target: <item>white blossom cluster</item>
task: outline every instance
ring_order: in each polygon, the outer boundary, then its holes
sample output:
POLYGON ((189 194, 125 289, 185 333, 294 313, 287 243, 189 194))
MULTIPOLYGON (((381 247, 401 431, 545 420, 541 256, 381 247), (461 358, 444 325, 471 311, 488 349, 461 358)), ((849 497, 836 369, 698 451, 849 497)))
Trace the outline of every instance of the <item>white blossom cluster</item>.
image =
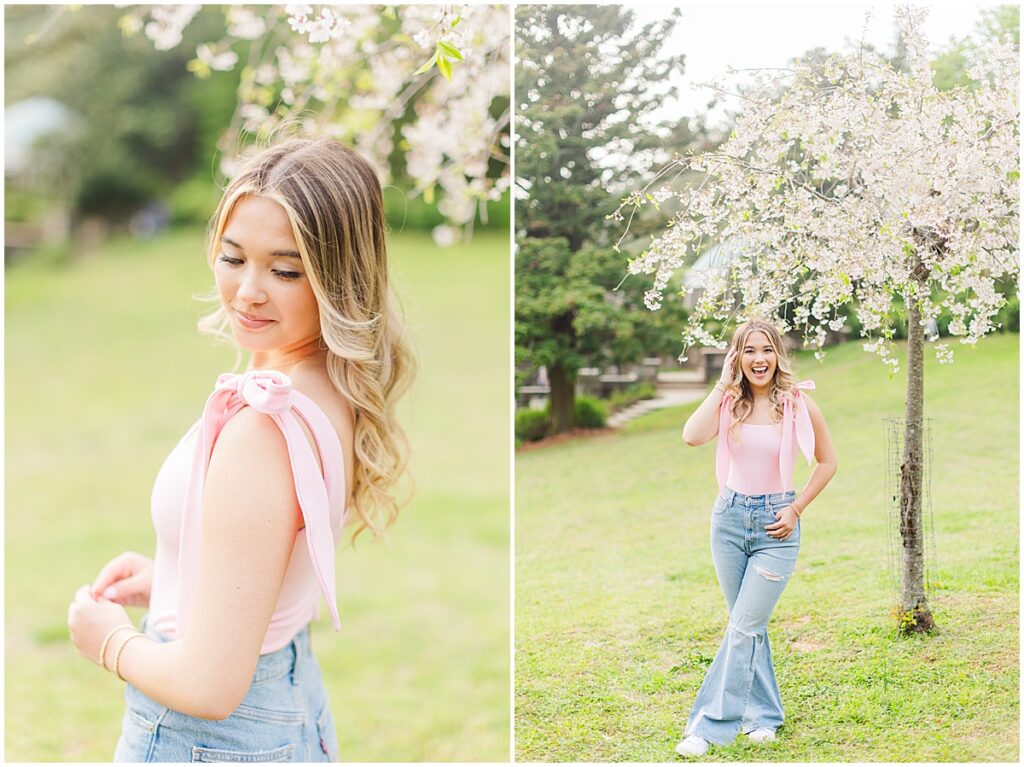
MULTIPOLYGON (((498 200, 509 185, 509 80, 510 26, 507 8, 481 5, 331 6, 288 5, 284 6, 231 6, 227 11, 227 34, 223 39, 200 44, 190 68, 201 76, 234 69, 240 60, 235 48, 238 41, 253 41, 248 61, 243 64, 238 102, 231 127, 221 139, 222 171, 229 178, 247 151, 244 135, 264 137, 296 123, 306 134, 331 136, 345 140, 373 163, 387 185, 396 148, 416 194, 435 204, 449 223, 434 230, 435 239, 442 244, 457 242, 489 201, 498 200), (425 66, 443 45, 446 60, 435 66, 425 66)), ((130 34, 142 28, 161 50, 176 46, 199 6, 134 6, 121 19, 122 30, 130 34)))
POLYGON ((143 29, 147 38, 151 40, 157 50, 169 50, 181 43, 184 30, 202 7, 198 5, 163 5, 150 7, 148 12, 133 12, 125 14, 120 21, 121 30, 126 34, 134 34, 143 29))
MULTIPOLYGON (((905 10, 896 13, 908 59, 903 72, 869 49, 833 56, 821 65, 799 64, 785 75, 767 74, 746 98, 730 139, 714 152, 676 160, 668 170, 700 170, 703 181, 678 191, 661 180, 675 174, 662 172, 649 187, 629 197, 619 209, 663 202, 668 188, 679 209, 666 228, 630 266, 631 273, 655 275, 646 303, 653 311, 678 270, 713 243, 742 242, 741 254, 724 267, 699 272, 700 297, 683 334, 685 344, 720 345, 720 340, 703 329, 706 322, 759 315, 777 320, 781 330, 802 329, 805 345, 822 348, 828 331, 842 328, 841 307, 855 304, 867 350, 875 352, 895 371, 894 320, 903 305, 916 301, 923 323, 949 312, 949 333, 971 344, 995 328, 993 320, 1005 302, 998 286, 1015 283, 1019 274, 1019 56, 1009 41, 977 51, 968 71, 972 85, 942 92, 933 87, 921 11, 905 10)), ((940 362, 952 362, 952 350, 940 343, 935 350, 940 362)))

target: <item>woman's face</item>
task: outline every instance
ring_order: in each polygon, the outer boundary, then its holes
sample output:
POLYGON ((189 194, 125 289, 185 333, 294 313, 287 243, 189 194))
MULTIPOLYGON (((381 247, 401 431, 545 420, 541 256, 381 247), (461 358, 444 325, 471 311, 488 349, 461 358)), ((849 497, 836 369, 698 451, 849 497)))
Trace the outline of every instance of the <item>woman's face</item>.
POLYGON ((744 375, 754 388, 759 388, 768 385, 773 378, 777 365, 776 353, 767 336, 763 331, 756 330, 747 334, 743 346, 739 350, 739 358, 741 369, 744 375))
POLYGON ((219 296, 230 321, 235 340, 243 348, 251 351, 287 353, 312 343, 320 336, 318 305, 302 263, 287 214, 280 204, 267 198, 247 194, 236 201, 225 224, 213 269, 219 296))

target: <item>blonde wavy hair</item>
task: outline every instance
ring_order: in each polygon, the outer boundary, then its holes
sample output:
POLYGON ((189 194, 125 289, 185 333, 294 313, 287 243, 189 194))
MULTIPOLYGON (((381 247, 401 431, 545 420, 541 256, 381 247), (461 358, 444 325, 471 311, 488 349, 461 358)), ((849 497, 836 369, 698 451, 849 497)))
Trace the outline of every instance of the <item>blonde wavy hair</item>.
POLYGON ((773 424, 781 423, 783 416, 785 399, 793 395, 795 384, 793 373, 785 348, 782 337, 775 325, 763 319, 752 319, 738 326, 733 335, 730 346, 737 353, 733 379, 726 384, 726 393, 733 396, 731 407, 732 422, 729 431, 730 435, 738 440, 738 426, 748 418, 753 409, 753 393, 740 364, 743 349, 750 334, 757 331, 764 332, 776 356, 776 369, 771 382, 768 396, 771 404, 771 419, 773 424))
MULTIPOLYGON (((401 501, 393 492, 394 485, 405 472, 408 455, 407 438, 395 415, 396 402, 409 386, 416 365, 404 336, 402 318, 389 281, 382 191, 375 169, 355 151, 333 140, 292 138, 265 149, 248 160, 228 185, 209 225, 208 256, 211 266, 219 250, 221 236, 233 206, 244 195, 257 195, 278 202, 288 215, 303 265, 319 307, 321 342, 327 349, 327 372, 337 391, 347 399, 354 411, 354 479, 351 498, 359 520, 351 539, 368 528, 377 536, 396 519, 401 501)), ((222 306, 199 321, 199 331, 233 341, 222 306)))

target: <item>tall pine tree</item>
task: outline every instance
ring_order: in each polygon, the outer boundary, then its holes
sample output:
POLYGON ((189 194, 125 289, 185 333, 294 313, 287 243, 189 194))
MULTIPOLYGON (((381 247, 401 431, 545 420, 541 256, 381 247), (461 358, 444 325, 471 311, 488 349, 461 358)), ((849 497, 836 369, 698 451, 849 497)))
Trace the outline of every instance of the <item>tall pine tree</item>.
POLYGON ((615 290, 623 275, 622 258, 611 245, 619 230, 605 219, 646 168, 652 167, 667 150, 682 151, 700 137, 686 119, 657 122, 653 115, 677 90, 668 79, 682 70, 684 57, 663 52, 679 18, 678 10, 663 20, 637 26, 633 12, 622 6, 529 6, 516 9, 516 357, 518 365, 547 366, 551 390, 551 433, 563 431, 573 426, 576 374, 581 366, 606 362, 632 362, 653 351, 676 348, 682 316, 654 315, 643 307, 641 281, 633 278, 615 290))

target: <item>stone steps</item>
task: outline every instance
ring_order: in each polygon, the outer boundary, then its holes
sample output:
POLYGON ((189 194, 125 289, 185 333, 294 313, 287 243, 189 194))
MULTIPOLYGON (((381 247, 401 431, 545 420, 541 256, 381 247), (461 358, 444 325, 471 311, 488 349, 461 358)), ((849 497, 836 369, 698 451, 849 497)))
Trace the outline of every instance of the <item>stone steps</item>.
POLYGON ((648 400, 642 400, 610 416, 607 423, 609 427, 618 428, 641 415, 660 409, 703 399, 706 393, 705 385, 701 383, 699 387, 695 386, 678 387, 680 386, 665 387, 659 386, 656 397, 648 400))

